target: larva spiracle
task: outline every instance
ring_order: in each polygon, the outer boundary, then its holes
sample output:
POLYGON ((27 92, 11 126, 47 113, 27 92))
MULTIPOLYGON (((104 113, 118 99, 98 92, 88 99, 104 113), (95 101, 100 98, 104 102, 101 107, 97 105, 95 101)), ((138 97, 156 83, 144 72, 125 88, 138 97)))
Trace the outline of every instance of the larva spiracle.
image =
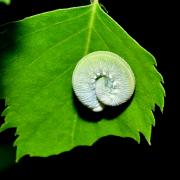
POLYGON ((127 62, 122 58, 118 55, 112 52, 106 51, 95 51, 85 56, 79 61, 74 70, 72 78, 72 83, 73 89, 76 95, 80 102, 95 112, 103 111, 104 106, 117 106, 124 103, 130 99, 134 91, 135 87, 135 77, 133 72, 131 68, 127 62))

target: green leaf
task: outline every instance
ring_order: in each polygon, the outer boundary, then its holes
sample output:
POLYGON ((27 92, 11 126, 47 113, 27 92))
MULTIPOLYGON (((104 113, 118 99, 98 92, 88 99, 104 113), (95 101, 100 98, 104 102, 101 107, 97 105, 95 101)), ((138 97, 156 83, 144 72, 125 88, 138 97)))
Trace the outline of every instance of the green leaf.
POLYGON ((156 103, 163 111, 164 101, 164 90, 161 83, 163 79, 154 66, 156 62, 153 56, 145 50, 135 41, 110 17, 101 9, 98 3, 95 1, 90 5, 81 7, 58 10, 41 14, 27 18, 18 22, 11 23, 1 27, 0 48, 2 52, 0 56, 1 61, 0 68, 0 98, 5 98, 7 107, 3 114, 5 117, 5 123, 1 126, 1 131, 13 127, 17 128, 16 134, 19 135, 15 143, 17 147, 17 160, 26 154, 33 156, 48 156, 70 150, 74 147, 80 145, 90 145, 102 136, 113 135, 124 137, 130 137, 140 142, 139 132, 143 133, 148 142, 150 143, 151 129, 155 123, 152 111, 156 103), (103 50, 115 52, 125 59, 129 64, 134 72, 136 80, 136 88, 134 96, 128 107, 114 117, 108 117, 108 111, 99 115, 92 114, 88 112, 83 114, 81 107, 73 97, 71 80, 73 70, 77 63, 84 55, 97 50, 103 50), (99 116, 98 122, 94 122, 98 116, 99 116))
POLYGON ((0 4, 2 2, 8 5, 11 3, 11 0, 0 0, 0 4))

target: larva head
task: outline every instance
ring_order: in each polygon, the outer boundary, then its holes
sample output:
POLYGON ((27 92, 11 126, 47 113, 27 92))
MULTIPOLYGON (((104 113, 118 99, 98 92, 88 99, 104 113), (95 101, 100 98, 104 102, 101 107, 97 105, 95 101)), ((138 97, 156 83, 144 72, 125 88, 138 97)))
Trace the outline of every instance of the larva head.
POLYGON ((130 67, 121 57, 114 53, 106 51, 96 51, 85 56, 80 60, 75 69, 73 73, 72 83, 74 91, 78 99, 86 106, 96 112, 103 111, 104 105, 111 106, 116 106, 121 104, 127 101, 132 95, 134 91, 135 85, 135 80, 134 75, 130 67))
POLYGON ((96 94, 99 101, 103 104, 109 106, 117 106, 124 103, 130 99, 134 91, 134 86, 133 82, 135 81, 129 79, 129 75, 125 77, 119 76, 120 77, 115 80, 110 79, 109 77, 105 77, 99 78, 96 82, 96 94), (127 78, 128 76, 128 80, 127 78))

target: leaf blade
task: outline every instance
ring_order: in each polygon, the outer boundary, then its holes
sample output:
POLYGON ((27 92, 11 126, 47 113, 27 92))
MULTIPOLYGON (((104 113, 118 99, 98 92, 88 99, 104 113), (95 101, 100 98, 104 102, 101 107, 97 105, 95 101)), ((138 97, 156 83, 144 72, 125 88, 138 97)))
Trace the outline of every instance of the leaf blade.
MULTIPOLYGON (((155 123, 152 111, 156 103, 162 109, 164 105, 164 90, 161 84, 162 77, 155 68, 156 62, 154 57, 145 50, 134 40, 110 17, 104 13, 97 3, 87 6, 54 11, 37 15, 15 23, 16 27, 16 50, 10 54, 0 55, 1 59, 6 59, 1 64, 0 76, 3 77, 0 82, 0 86, 3 91, 0 96, 6 98, 8 106, 4 113, 6 120, 5 124, 1 127, 1 131, 11 127, 17 127, 17 133, 19 136, 15 143, 17 146, 17 160, 26 154, 30 154, 30 156, 47 156, 70 150, 75 146, 82 145, 90 145, 102 136, 113 135, 125 137, 131 137, 140 142, 139 132, 142 132, 150 144, 151 128, 155 123), (97 122, 86 121, 77 111, 73 98, 71 83, 71 78, 73 70, 76 64, 81 57, 88 53, 97 50, 106 50, 115 52, 125 59, 130 65, 135 73, 136 81, 136 89, 134 97, 132 101, 126 109, 117 117, 113 120, 109 120, 104 118, 97 122)), ((2 28, 7 29, 8 25, 2 28)))

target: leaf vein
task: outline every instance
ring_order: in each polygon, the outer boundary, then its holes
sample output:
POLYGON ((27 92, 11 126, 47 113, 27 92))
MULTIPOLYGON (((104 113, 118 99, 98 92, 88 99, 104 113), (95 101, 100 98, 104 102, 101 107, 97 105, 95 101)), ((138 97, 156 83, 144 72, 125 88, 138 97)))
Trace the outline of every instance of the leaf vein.
POLYGON ((87 40, 85 49, 84 54, 85 55, 88 53, 91 41, 92 33, 93 23, 94 25, 96 11, 97 5, 96 3, 93 3, 92 8, 92 13, 91 13, 89 22, 88 29, 87 40))
POLYGON ((74 146, 74 140, 75 132, 77 124, 77 114, 75 114, 74 117, 73 124, 72 122, 72 127, 71 140, 71 145, 74 146))
POLYGON ((109 46, 108 45, 105 41, 100 33, 94 28, 95 33, 98 35, 99 39, 101 39, 108 50, 110 50, 109 46))
POLYGON ((42 28, 41 28, 36 31, 31 32, 24 35, 21 35, 18 39, 17 37, 17 41, 18 41, 27 36, 29 36, 36 33, 49 29, 54 28, 52 27, 60 24, 63 24, 69 21, 70 21, 81 18, 82 17, 88 14, 90 12, 86 12, 78 16, 71 18, 68 19, 60 22, 55 23, 50 26, 42 28))

